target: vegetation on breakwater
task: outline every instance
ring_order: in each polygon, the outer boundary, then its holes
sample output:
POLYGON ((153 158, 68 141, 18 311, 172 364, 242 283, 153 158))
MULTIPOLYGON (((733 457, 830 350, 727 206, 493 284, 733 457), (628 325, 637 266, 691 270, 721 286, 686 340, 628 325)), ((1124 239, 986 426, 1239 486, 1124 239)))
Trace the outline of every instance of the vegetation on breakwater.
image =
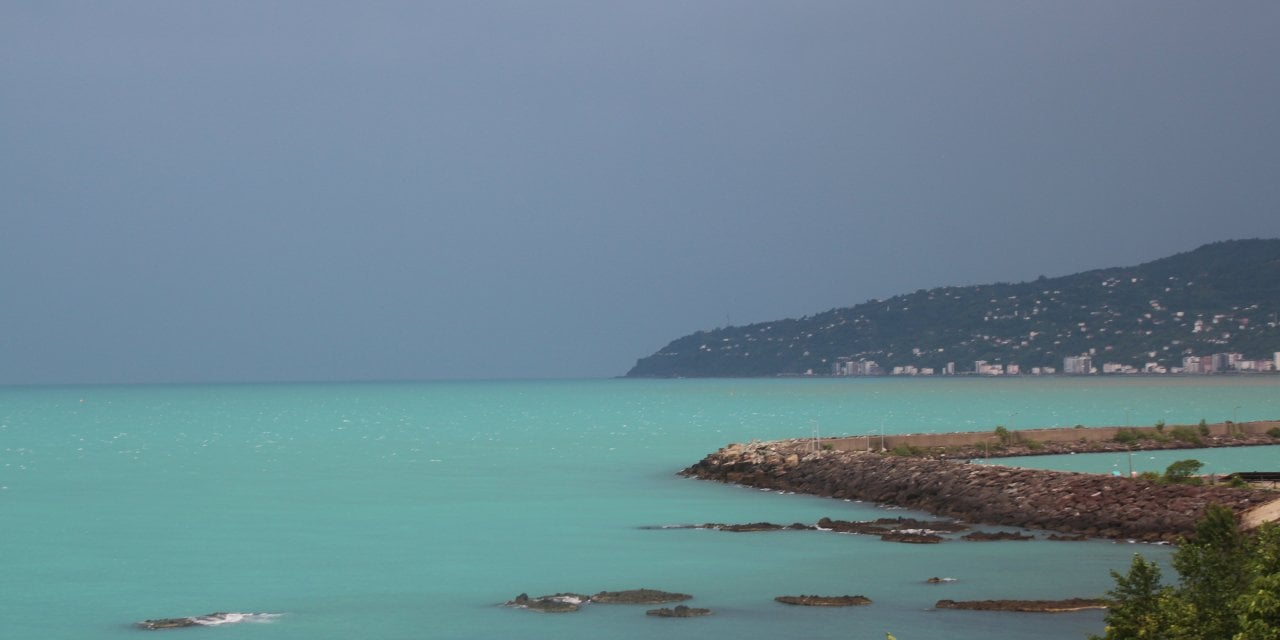
POLYGON ((830 437, 809 441, 813 447, 830 450, 861 451, 883 451, 900 456, 917 456, 952 459, 966 459, 1078 453, 1253 446, 1280 444, 1280 421, 1266 421, 1209 423, 1203 420, 1197 425, 1166 425, 1162 422, 1150 427, 1061 427, 1013 430, 998 425, 991 431, 957 432, 937 434, 895 434, 830 437))

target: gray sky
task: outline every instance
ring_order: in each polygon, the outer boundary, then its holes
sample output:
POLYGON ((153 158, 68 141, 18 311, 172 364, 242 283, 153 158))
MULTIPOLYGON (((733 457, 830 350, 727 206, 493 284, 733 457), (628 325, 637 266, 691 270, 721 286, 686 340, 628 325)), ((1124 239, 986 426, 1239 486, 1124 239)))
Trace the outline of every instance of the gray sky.
POLYGON ((0 383, 311 380, 614 376, 673 339, 696 330, 804 315, 920 288, 1025 279, 1142 262, 1222 239, 1280 236, 1280 2, 1259 2, 908 2, 590 1, 436 2, 79 2, 3 0, 0 11, 0 383))

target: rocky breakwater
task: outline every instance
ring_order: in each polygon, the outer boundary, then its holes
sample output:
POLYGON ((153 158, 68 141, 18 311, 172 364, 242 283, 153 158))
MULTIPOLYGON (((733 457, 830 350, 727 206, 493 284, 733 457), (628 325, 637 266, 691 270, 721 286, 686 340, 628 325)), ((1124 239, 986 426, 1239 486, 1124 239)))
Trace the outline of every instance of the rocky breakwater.
POLYGON ((1195 524, 1209 504, 1222 504, 1239 514, 1276 498, 1275 493, 1234 488, 1164 484, 1143 479, 972 464, 959 461, 897 456, 870 452, 812 451, 808 441, 730 444, 681 472, 687 476, 761 488, 875 502, 916 509, 969 522, 1039 529, 1117 539, 1172 542, 1192 534, 1195 524))

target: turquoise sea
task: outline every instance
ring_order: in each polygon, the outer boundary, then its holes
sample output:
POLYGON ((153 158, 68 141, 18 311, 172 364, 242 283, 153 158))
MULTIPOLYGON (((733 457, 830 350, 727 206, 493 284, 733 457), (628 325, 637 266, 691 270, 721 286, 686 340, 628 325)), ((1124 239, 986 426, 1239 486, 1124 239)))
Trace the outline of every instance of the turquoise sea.
MULTIPOLYGON (((1111 585, 1108 570, 1126 568, 1134 551, 1167 562, 1170 547, 1106 542, 951 542, 925 547, 824 532, 729 533, 652 527, 703 522, 800 522, 919 514, 860 503, 766 492, 680 478, 675 472, 729 442, 822 435, 1028 428, 1280 418, 1280 375, 1254 378, 630 380, 228 385, 0 387, 0 638, 131 638, 156 633, 207 639, 644 638, 754 638, 907 639, 1079 638, 1102 631, 1101 612, 1042 615, 931 610, 936 599, 1053 598, 1102 595, 1111 585), (499 606, 520 593, 593 592, 643 587, 693 593, 689 605, 714 609, 708 618, 677 620, 645 617, 643 607, 592 604, 573 614, 541 614, 499 606), (217 611, 281 614, 212 628, 143 632, 133 621, 217 611), (874 604, 848 609, 792 608, 772 601, 785 594, 867 595, 874 604), (954 584, 925 585, 930 576, 955 577, 954 584)), ((1208 462, 1208 471, 1280 469, 1280 447, 1178 452, 1208 462)), ((1062 456, 1018 463, 1107 472, 1121 465, 1116 456, 1062 456)), ((1135 456, 1140 469, 1168 464, 1135 456)))

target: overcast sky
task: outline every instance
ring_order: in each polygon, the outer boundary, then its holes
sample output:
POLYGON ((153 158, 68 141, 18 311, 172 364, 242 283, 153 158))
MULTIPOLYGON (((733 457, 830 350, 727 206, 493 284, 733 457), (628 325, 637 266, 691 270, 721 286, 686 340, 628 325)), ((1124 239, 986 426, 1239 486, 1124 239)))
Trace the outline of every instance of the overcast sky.
POLYGON ((0 384, 30 383, 597 377, 621 375, 639 358, 692 331, 805 315, 921 288, 1026 279, 1143 262, 1222 239, 1280 236, 1280 2, 1028 2, 472 1, 444 2, 0 1, 0 384))

